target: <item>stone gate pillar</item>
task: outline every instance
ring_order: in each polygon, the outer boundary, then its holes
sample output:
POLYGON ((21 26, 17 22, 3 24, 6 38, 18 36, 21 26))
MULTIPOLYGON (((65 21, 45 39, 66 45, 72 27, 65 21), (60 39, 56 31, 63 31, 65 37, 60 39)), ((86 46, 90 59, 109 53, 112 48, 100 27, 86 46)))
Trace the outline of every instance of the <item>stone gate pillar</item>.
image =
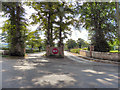
POLYGON ((50 45, 47 45, 46 48, 46 56, 49 56, 50 54, 50 45))
POLYGON ((92 51, 94 51, 94 46, 92 45, 90 45, 90 57, 92 57, 92 51))
POLYGON ((64 57, 64 45, 61 45, 61 56, 64 57))

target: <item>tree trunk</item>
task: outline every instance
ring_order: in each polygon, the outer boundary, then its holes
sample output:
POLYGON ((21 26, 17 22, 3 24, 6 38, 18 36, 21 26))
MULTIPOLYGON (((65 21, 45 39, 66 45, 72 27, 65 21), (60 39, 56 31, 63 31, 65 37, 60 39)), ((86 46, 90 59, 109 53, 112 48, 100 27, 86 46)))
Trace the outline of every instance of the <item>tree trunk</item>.
POLYGON ((11 25, 15 25, 15 28, 12 29, 12 32, 14 32, 13 35, 11 42, 12 42, 11 45, 10 51, 10 55, 15 56, 24 56, 25 54, 25 46, 24 39, 22 35, 20 21, 21 23, 20 19, 20 15, 21 9, 20 11, 20 6, 17 4, 19 4, 17 1, 16 6, 16 15, 15 13, 15 9, 14 12, 13 16, 14 20, 12 20, 16 22, 15 23, 11 25))
POLYGON ((33 52, 34 45, 32 43, 31 46, 31 52, 33 52))
POLYGON ((60 16, 60 24, 59 37, 59 42, 58 46, 60 47, 62 43, 62 16, 60 16))
POLYGON ((50 42, 50 14, 48 17, 48 24, 47 37, 47 43, 49 46, 50 42))
POLYGON ((52 21, 51 23, 51 32, 50 37, 51 35, 50 40, 51 38, 50 42, 51 46, 50 44, 51 47, 54 46, 53 41, 53 32, 52 21))

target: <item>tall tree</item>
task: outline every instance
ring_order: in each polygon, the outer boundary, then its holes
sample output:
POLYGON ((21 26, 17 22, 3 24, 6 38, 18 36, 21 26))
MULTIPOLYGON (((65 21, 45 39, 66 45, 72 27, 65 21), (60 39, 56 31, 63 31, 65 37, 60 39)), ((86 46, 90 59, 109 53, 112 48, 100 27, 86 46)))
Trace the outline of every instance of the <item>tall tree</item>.
POLYGON ((82 38, 78 38, 77 43, 78 47, 80 48, 84 47, 88 47, 89 44, 84 40, 82 38))
POLYGON ((38 30, 35 31, 32 31, 28 33, 27 38, 26 44, 30 46, 31 48, 32 53, 33 51, 34 48, 38 48, 39 50, 39 52, 42 47, 42 40, 39 34, 38 30))
POLYGON ((32 7, 38 12, 34 14, 33 13, 32 17, 34 21, 31 23, 35 24, 40 23, 40 27, 39 27, 40 29, 45 31, 45 35, 47 38, 47 44, 51 45, 49 46, 54 46, 54 42, 52 42, 56 39, 60 40, 59 41, 58 47, 59 46, 62 44, 64 38, 66 38, 68 33, 70 33, 67 31, 70 31, 70 27, 68 27, 72 22, 74 20, 72 20, 70 15, 66 15, 69 14, 72 12, 72 11, 67 4, 58 2, 43 2, 37 3, 39 2, 35 2, 33 3, 29 4, 33 6, 32 7))
POLYGON ((58 3, 56 2, 32 2, 34 3, 29 3, 29 7, 31 4, 32 6, 37 12, 38 13, 35 13, 30 17, 33 18, 34 22, 33 20, 32 24, 36 24, 39 23, 40 24, 39 29, 44 30, 45 31, 45 35, 47 39, 47 44, 51 46, 54 46, 53 41, 54 40, 53 35, 54 32, 53 31, 54 27, 53 29, 53 23, 56 17, 55 14, 58 3))
POLYGON ((91 39, 92 44, 95 46, 95 51, 106 52, 107 52, 111 49, 110 48, 107 41, 111 41, 115 39, 117 34, 116 31, 116 23, 115 25, 116 21, 114 16, 115 14, 115 4, 114 2, 108 3, 110 2, 87 2, 82 4, 78 3, 77 4, 77 9, 79 12, 77 13, 80 13, 80 22, 82 22, 82 26, 86 28, 90 32, 90 36, 92 36, 91 39))
POLYGON ((9 20, 8 18, 8 27, 9 28, 3 27, 3 29, 6 28, 7 32, 8 34, 9 32, 9 36, 10 50, 10 55, 15 56, 24 56, 25 54, 25 32, 27 31, 26 27, 27 23, 26 25, 25 20, 23 17, 25 12, 24 13, 24 8, 22 7, 22 3, 20 2, 3 2, 2 4, 2 8, 5 14, 4 15, 8 16, 9 20))
POLYGON ((71 39, 67 39, 69 40, 67 41, 66 42, 67 47, 69 50, 70 52, 70 49, 75 48, 77 45, 76 41, 71 39))
POLYGON ((73 17, 73 11, 71 7, 71 4, 70 4, 63 2, 61 3, 60 4, 57 9, 58 12, 57 15, 59 19, 58 21, 55 21, 55 25, 56 24, 59 26, 58 29, 59 27, 58 32, 59 33, 58 40, 59 38, 58 46, 61 47, 59 46, 63 45, 63 39, 67 38, 67 34, 71 34, 68 32, 71 31, 71 27, 70 29, 69 25, 72 25, 74 20, 73 17))

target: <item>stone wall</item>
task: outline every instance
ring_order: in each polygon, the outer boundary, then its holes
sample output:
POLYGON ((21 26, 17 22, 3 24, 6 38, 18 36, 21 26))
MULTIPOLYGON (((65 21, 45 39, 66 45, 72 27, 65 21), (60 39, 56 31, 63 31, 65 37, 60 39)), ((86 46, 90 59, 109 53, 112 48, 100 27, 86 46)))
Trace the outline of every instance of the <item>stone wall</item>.
MULTIPOLYGON (((92 51, 92 57, 95 58, 103 59, 112 60, 120 60, 119 56, 118 58, 118 53, 114 53, 104 52, 98 52, 92 51)), ((80 55, 90 57, 90 51, 80 50, 80 55)))

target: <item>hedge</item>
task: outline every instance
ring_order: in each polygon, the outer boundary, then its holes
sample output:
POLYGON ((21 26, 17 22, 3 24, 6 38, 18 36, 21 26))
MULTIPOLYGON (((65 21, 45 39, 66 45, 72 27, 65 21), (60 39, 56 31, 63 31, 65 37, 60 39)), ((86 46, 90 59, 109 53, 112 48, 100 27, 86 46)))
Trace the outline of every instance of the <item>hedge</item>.
POLYGON ((77 48, 79 49, 71 49, 70 52, 75 53, 79 53, 81 49, 82 50, 88 50, 88 48, 82 48, 84 49, 77 48))

